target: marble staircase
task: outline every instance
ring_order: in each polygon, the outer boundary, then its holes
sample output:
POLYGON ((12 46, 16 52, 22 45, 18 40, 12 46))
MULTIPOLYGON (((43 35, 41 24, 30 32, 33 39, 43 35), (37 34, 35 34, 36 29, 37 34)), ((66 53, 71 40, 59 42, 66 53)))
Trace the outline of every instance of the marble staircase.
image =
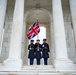
POLYGON ((23 66, 22 67, 20 71, 0 71, 0 75, 76 75, 76 72, 62 72, 58 71, 54 68, 52 67, 54 66, 48 65, 49 66, 39 65, 40 66, 35 65, 31 66, 25 66, 27 65, 23 66))

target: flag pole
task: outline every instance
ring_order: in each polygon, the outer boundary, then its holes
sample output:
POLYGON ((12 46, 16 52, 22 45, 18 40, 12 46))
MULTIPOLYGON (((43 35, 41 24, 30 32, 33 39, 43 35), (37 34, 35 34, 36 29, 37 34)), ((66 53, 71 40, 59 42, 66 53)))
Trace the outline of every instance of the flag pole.
MULTIPOLYGON (((39 35, 37 35, 37 39, 39 39, 39 35)), ((37 24, 38 22, 38 17, 37 19, 37 24)))
POLYGON ((39 39, 39 35, 37 35, 37 39, 39 39))

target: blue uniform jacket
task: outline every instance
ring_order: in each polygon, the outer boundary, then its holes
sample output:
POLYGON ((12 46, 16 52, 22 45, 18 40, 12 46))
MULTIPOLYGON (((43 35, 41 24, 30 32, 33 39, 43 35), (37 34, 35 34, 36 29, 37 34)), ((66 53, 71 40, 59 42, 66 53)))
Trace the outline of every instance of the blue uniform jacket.
POLYGON ((28 48, 29 52, 28 57, 30 60, 32 58, 33 60, 35 56, 34 53, 35 53, 34 44, 29 44, 28 48))
POLYGON ((35 58, 37 59, 41 59, 42 56, 41 55, 42 48, 41 44, 37 43, 35 45, 35 58))
POLYGON ((50 50, 49 49, 49 45, 47 43, 43 43, 42 46, 42 57, 45 58, 49 58, 49 54, 50 50))

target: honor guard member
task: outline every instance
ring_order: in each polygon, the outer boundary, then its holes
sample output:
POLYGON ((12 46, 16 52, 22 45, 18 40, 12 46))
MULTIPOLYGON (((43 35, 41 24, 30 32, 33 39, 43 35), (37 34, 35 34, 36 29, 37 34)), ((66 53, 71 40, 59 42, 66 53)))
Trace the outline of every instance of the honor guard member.
POLYGON ((34 59, 34 55, 35 51, 33 42, 35 41, 33 40, 31 40, 29 45, 28 48, 29 52, 28 57, 30 60, 30 65, 33 65, 34 59))
POLYGON ((42 56, 44 59, 44 65, 47 65, 48 63, 49 54, 50 50, 49 51, 49 46, 46 42, 46 39, 43 39, 42 50, 42 56))
POLYGON ((40 43, 40 40, 39 39, 35 41, 37 41, 35 44, 35 56, 37 64, 37 65, 41 65, 40 64, 41 55, 42 47, 40 43))

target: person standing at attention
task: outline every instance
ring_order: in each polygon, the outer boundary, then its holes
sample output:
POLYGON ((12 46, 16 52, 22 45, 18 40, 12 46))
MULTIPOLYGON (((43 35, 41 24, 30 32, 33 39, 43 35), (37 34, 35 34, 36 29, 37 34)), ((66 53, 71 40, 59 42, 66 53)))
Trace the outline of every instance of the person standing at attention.
POLYGON ((33 40, 31 40, 29 45, 28 46, 29 54, 28 52, 28 57, 30 60, 30 65, 33 65, 34 61, 34 55, 35 51, 33 42, 35 41, 33 40))
POLYGON ((35 41, 37 41, 35 44, 35 56, 37 64, 38 65, 40 65, 40 61, 41 57, 42 47, 40 43, 40 40, 39 39, 35 41))
POLYGON ((43 38, 42 50, 42 57, 44 60, 44 65, 48 65, 49 52, 50 52, 49 47, 49 45, 45 42, 48 40, 44 39, 43 38))

